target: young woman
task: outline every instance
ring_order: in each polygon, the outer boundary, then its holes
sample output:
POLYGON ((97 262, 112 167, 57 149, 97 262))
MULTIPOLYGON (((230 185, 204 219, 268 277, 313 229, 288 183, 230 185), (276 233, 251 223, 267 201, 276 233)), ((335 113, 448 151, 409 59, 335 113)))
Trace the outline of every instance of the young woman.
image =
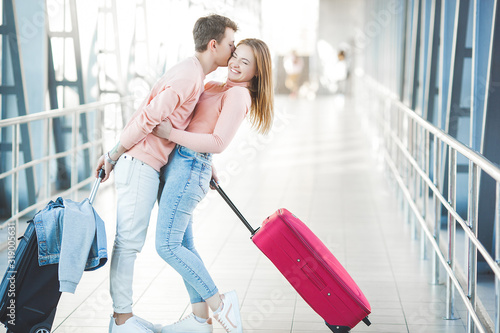
POLYGON ((221 153, 231 141, 244 118, 248 115, 255 128, 262 133, 267 133, 272 125, 273 113, 273 91, 270 53, 266 44, 259 39, 246 39, 239 42, 228 64, 228 78, 226 83, 211 82, 207 83, 194 112, 193 118, 185 131, 176 130, 168 123, 162 123, 153 133, 178 144, 170 158, 169 163, 161 171, 164 185, 159 202, 159 212, 157 221, 156 248, 161 257, 182 275, 189 294, 193 313, 176 323, 163 327, 162 332, 212 332, 212 322, 209 316, 209 307, 213 312, 213 317, 229 332, 242 332, 242 327, 237 294, 233 291, 221 295, 194 247, 192 228, 192 214, 196 206, 207 193, 212 175, 211 160, 212 153, 221 153))

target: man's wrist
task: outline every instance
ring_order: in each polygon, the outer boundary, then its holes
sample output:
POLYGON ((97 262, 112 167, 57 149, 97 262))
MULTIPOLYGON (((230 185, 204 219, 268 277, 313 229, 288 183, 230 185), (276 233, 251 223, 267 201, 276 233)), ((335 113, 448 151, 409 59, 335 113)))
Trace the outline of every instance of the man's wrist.
POLYGON ((115 164, 116 166, 117 160, 112 160, 109 154, 109 152, 107 152, 104 156, 106 161, 112 165, 114 166, 115 164))

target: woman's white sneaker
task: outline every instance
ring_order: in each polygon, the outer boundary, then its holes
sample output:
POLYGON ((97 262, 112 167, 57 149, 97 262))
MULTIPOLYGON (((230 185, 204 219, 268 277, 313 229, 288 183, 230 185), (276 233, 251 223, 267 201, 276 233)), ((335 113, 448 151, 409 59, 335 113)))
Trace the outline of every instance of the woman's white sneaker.
POLYGON ((234 333, 241 333, 243 332, 240 312, 239 308, 239 304, 237 295, 235 291, 231 291, 221 295, 222 304, 221 307, 223 308, 217 311, 213 314, 214 319, 218 321, 224 328, 227 332, 234 333))
POLYGON ((199 333, 197 332, 209 333, 213 332, 212 319, 210 318, 203 323, 198 320, 192 312, 190 315, 173 324, 169 325, 163 327, 161 333, 199 333))

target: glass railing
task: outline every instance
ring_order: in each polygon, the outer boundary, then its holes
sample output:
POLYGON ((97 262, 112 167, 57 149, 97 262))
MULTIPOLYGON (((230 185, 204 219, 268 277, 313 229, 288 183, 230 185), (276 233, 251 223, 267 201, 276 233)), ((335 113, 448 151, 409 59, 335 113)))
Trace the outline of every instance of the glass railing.
POLYGON ((2 142, 3 148, 8 150, 9 156, 7 171, 0 173, 0 180, 3 185, 2 191, 10 196, 10 217, 0 222, 0 230, 9 229, 9 235, 14 230, 19 230, 19 220, 26 220, 26 216, 42 208, 51 200, 59 196, 76 199, 77 193, 93 182, 95 178, 93 167, 102 152, 106 138, 122 129, 122 120, 123 110, 131 110, 133 99, 129 97, 112 102, 96 102, 69 108, 45 111, 24 116, 0 120, 0 131, 5 142, 2 142), (22 153, 23 145, 21 133, 22 127, 30 129, 30 151, 36 146, 36 158, 25 162, 22 153), (64 119, 64 149, 54 149, 55 136, 53 124, 56 119, 60 121, 64 119), (67 185, 62 189, 56 186, 58 174, 57 161, 63 159, 65 163, 65 171, 69 181, 67 185), (36 192, 34 200, 26 205, 26 186, 36 192), (86 121, 86 125, 89 129, 82 139, 81 124, 82 119, 86 121), (27 180, 25 176, 26 171, 31 169, 32 179, 27 180), (82 178, 82 167, 84 163, 87 172, 82 178), (37 184, 26 184, 33 182, 37 184))

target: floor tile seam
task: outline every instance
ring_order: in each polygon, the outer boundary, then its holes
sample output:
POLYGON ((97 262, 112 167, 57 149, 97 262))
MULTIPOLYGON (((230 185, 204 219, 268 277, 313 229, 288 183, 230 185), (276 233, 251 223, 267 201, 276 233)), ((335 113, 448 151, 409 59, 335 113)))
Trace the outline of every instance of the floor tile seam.
MULTIPOLYGON (((290 332, 292 333, 294 328, 294 322, 295 314, 297 310, 298 296, 300 295, 296 294, 294 305, 294 308, 292 318, 292 323, 290 328, 290 332)), ((309 197, 309 202, 308 217, 312 215, 314 208, 315 210, 314 203, 314 196, 309 197)), ((313 170, 314 179, 313 181, 315 184, 318 177, 318 173, 316 169, 320 167, 320 163, 314 163, 314 172, 313 170)), ((342 239, 346 239, 346 228, 341 228, 342 230, 342 239)), ((344 253, 346 253, 347 249, 346 250, 347 247, 344 241, 344 253)), ((289 191, 283 191, 283 193, 287 193, 289 191)), ((286 183, 289 185, 291 182, 286 183)))
POLYGON ((240 305, 240 309, 242 309, 247 299, 247 295, 249 291, 252 281, 260 261, 263 260, 264 260, 264 256, 259 256, 258 261, 257 259, 255 265, 249 280, 244 294, 240 305))
MULTIPOLYGON (((389 265, 391 269, 391 274, 393 278, 393 282, 396 288, 398 300, 402 310, 406 328, 409 333, 408 322, 403 303, 401 296, 400 288, 397 281, 394 271, 393 263, 390 256, 390 250, 387 245, 387 240, 383 231, 382 225, 379 214, 375 214, 375 219, 378 226, 378 231, 383 242, 389 265)), ((370 186, 371 191, 370 200, 374 207, 378 207, 374 199, 375 195, 373 192, 373 186, 370 186)), ((380 172, 375 169, 378 174, 383 177, 385 175, 380 175, 380 172)), ((386 184, 386 181, 383 182, 386 184)), ((372 159, 373 161, 373 156, 372 159)))
MULTIPOLYGON (((401 310, 403 313, 403 315, 405 322, 406 327, 409 333, 409 330, 407 318, 407 317, 403 303, 400 290, 400 286, 399 286, 395 275, 392 261, 389 256, 389 265, 391 268, 391 274, 393 277, 393 282, 395 286, 397 293, 397 295, 399 302, 401 310)), ((381 236, 384 241, 384 245, 386 243, 385 241, 385 237, 382 231, 382 229, 379 229, 381 236)), ((389 255, 390 250, 389 250, 386 245, 386 254, 389 255)), ((376 219, 378 224, 380 225, 380 221, 378 217, 376 219)))
POLYGON ((295 296, 295 300, 294 309, 293 313, 291 326, 290 328, 290 332, 292 333, 293 331, 295 319, 295 314, 297 310, 297 306, 299 298, 297 297, 299 297, 298 292, 295 296))
POLYGON ((109 280, 109 274, 107 274, 102 280, 93 290, 89 295, 82 300, 80 304, 76 307, 64 318, 62 320, 57 327, 52 330, 55 331, 59 328, 79 309, 96 291, 100 289, 105 282, 109 280))
MULTIPOLYGON (((241 305, 243 307, 244 304, 247 299, 247 295, 254 276, 255 276, 259 263, 262 260, 268 260, 267 256, 263 255, 265 256, 259 256, 258 260, 257 260, 249 280, 247 288, 243 297, 243 301, 241 305)), ((289 192, 288 190, 291 185, 291 181, 287 182, 286 181, 286 185, 284 189, 282 190, 280 195, 277 201, 277 203, 282 202, 284 201, 285 195, 289 192)), ((298 295, 296 292, 295 294, 294 311, 293 311, 291 327, 289 333, 293 332, 293 320, 297 306, 297 301, 298 295)), ((246 208, 251 204, 251 200, 249 200, 244 207, 245 208, 246 208)), ((311 204, 312 202, 312 198, 311 196, 310 202, 311 204)), ((249 196, 251 198, 255 196, 249 196)), ((311 207, 313 206, 310 204, 310 208, 311 207)), ((276 267, 273 268, 277 269, 276 267)))
MULTIPOLYGON (((421 241, 418 235, 413 236, 407 237, 407 242, 416 242, 420 243, 421 241)), ((409 326, 415 326, 415 324, 409 324, 406 318, 405 306, 401 302, 401 306, 405 320, 407 323, 408 330, 409 330, 409 326)), ((400 287, 397 279, 395 279, 395 283, 398 294, 400 301, 402 301, 400 290, 400 287)), ((381 222, 377 216, 377 223, 379 224, 381 232, 385 240, 385 236, 383 230, 384 230, 381 226, 381 222)), ((463 327, 466 325, 462 319, 460 318, 456 318, 462 322, 461 325, 463 327)), ((392 268, 392 261, 390 256, 389 259, 389 263, 392 268)), ((418 261, 424 261, 428 259, 423 259, 419 258, 418 261)), ((387 184, 387 180, 386 178, 384 184, 390 185, 391 184, 387 184)), ((416 244, 420 247, 423 246, 420 244, 416 244)), ((386 245, 387 241, 384 241, 384 245, 386 245)), ((439 301, 435 303, 442 303, 442 301, 439 301)), ((394 270, 393 272, 393 277, 394 275, 394 270)), ((443 318, 443 320, 445 320, 446 321, 447 320, 443 318)), ((406 300, 404 303, 407 303, 406 300)), ((457 326, 461 326, 459 325, 457 324, 457 326)), ((422 235, 419 236, 422 237, 422 235)), ((399 205, 398 208, 399 210, 399 205)), ((417 303, 419 302, 414 302, 417 303)))
POLYGON ((211 261, 206 267, 208 269, 212 268, 212 267, 216 262, 220 255, 222 253, 226 246, 227 242, 231 237, 234 232, 235 228, 237 227, 237 223, 234 223, 229 230, 225 238, 220 243, 221 245, 216 253, 213 257, 211 261))
POLYGON ((139 295, 133 305, 133 308, 138 303, 147 292, 151 286, 167 267, 167 263, 163 264, 161 269, 158 272, 150 281, 147 285, 139 295))
MULTIPOLYGON (((267 256, 263 255, 265 256, 259 256, 259 257, 256 261, 255 265, 248 283, 247 289, 245 292, 243 300, 242 307, 246 299, 247 294, 251 283, 256 272, 260 261, 266 259, 267 261, 267 256)), ((282 202, 284 196, 285 196, 286 191, 282 191, 281 198, 280 198, 282 202)), ((287 186, 289 186, 290 182, 287 182, 287 186)), ((245 207, 249 205, 248 201, 245 207)))
MULTIPOLYGON (((385 252, 388 258, 389 265, 391 269, 391 274, 393 278, 393 282, 396 288, 398 300, 400 306, 401 312, 402 310, 406 329, 409 333, 408 323, 403 305, 399 287, 396 278, 394 274, 393 264, 391 260, 389 255, 390 251, 387 247, 387 242, 385 238, 381 224, 380 218, 378 214, 376 214, 376 219, 378 226, 378 231, 380 234, 383 241, 383 245, 385 250, 385 252)), ((378 207, 374 199, 374 195, 373 191, 374 185, 372 184, 367 188, 370 188, 371 194, 369 197, 370 202, 373 204, 373 207, 378 207)), ((376 161, 373 161, 373 156, 370 155, 369 158, 374 165, 376 165, 376 161)), ((374 168, 377 173, 379 172, 374 168)), ((346 232, 344 229, 344 235, 346 232)), ((347 248, 346 250, 345 250, 347 255, 347 248)), ((369 178, 368 181, 371 182, 369 178)), ((359 113, 358 116, 359 118, 359 113)))
MULTIPOLYGON (((210 270, 216 262, 220 255, 224 249, 228 239, 229 239, 234 232, 235 228, 237 227, 237 223, 235 223, 230 229, 226 236, 224 240, 220 243, 221 245, 219 249, 211 261, 208 265, 206 265, 207 270, 210 270)), ((190 306, 189 301, 185 308, 180 317, 179 320, 186 315, 188 310, 190 306)), ((255 272, 257 265, 256 263, 256 265, 253 270, 252 276, 253 278, 253 273, 255 272)), ((249 283, 250 284, 251 283, 251 279, 250 278, 249 283)), ((260 259, 255 262, 258 263, 260 259)), ((145 289, 147 290, 149 287, 145 289)))

